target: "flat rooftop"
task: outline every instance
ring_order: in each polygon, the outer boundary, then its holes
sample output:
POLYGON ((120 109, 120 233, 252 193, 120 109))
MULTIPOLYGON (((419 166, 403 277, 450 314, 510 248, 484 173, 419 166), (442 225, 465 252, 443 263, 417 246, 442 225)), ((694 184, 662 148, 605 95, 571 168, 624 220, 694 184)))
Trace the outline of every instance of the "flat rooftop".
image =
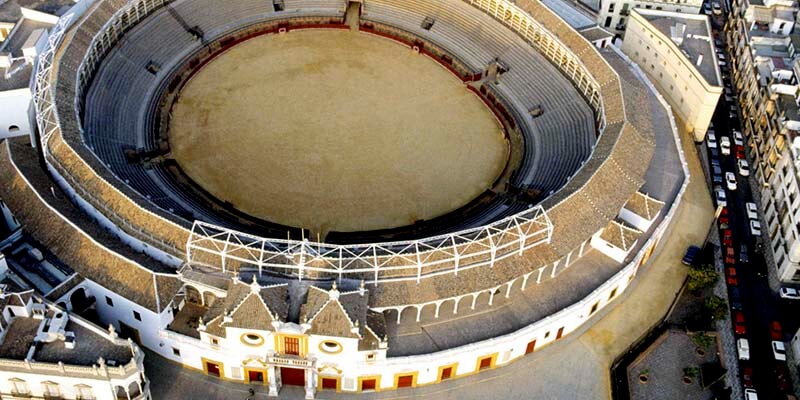
POLYGON ((598 25, 594 19, 562 0, 542 0, 540 1, 549 8, 566 22, 574 29, 579 30, 598 25))
POLYGON ((713 38, 709 21, 707 16, 645 9, 636 9, 632 11, 639 14, 645 19, 656 29, 666 36, 673 38, 673 42, 683 51, 683 55, 710 85, 721 86, 721 80, 713 38), (681 36, 677 28, 681 24, 686 28, 681 36), (675 42, 675 36, 679 35, 682 39, 681 43, 675 42))
POLYGON ((47 321, 57 313, 53 310, 48 310, 45 318, 18 316, 13 318, 6 334, 0 346, 0 358, 20 360, 24 360, 31 354, 31 361, 54 363, 62 362, 67 365, 90 366, 98 363, 98 359, 102 357, 109 366, 123 365, 129 362, 133 357, 131 346, 116 344, 107 336, 85 326, 89 323, 77 323, 71 316, 65 327, 65 332, 73 332, 75 337, 74 348, 67 348, 64 340, 57 339, 50 342, 39 342, 35 340, 38 332, 43 329, 47 321))
POLYGON ((7 68, 0 68, 0 91, 4 91, 24 88, 28 86, 33 70, 33 63, 22 58, 22 53, 23 47, 26 47, 26 41, 38 30, 43 29, 46 36, 48 30, 53 24, 26 18, 22 18, 17 23, 7 39, 0 44, 0 53, 6 53, 11 55, 16 60, 7 68))

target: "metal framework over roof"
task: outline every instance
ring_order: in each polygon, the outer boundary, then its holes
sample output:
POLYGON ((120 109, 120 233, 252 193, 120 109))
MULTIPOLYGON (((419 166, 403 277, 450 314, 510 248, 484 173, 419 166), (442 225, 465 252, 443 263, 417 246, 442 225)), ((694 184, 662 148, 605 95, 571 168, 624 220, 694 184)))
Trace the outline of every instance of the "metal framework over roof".
POLYGON ((489 225, 417 240, 365 244, 343 245, 284 239, 268 239, 199 221, 194 222, 186 248, 186 258, 188 262, 220 268, 224 271, 246 268, 257 268, 260 273, 267 269, 276 272, 296 274, 299 280, 310 275, 342 278, 369 279, 375 283, 414 280, 418 282, 422 279, 477 267, 493 267, 496 262, 512 255, 519 255, 537 245, 550 242, 553 231, 553 224, 541 206, 537 206, 489 225))

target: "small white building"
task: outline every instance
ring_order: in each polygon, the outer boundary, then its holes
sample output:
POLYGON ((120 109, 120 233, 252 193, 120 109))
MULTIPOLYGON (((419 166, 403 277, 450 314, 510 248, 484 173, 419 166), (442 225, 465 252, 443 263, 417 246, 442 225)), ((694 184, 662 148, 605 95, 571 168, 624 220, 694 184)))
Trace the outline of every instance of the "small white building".
POLYGON ((1 284, 0 290, 0 390, 4 398, 8 395, 18 398, 49 398, 111 400, 126 399, 131 400, 150 399, 149 384, 144 375, 143 353, 133 342, 118 338, 113 330, 106 331, 55 306, 42 303, 33 295, 33 290, 10 292, 7 284, 1 284))
POLYGON ((669 103, 686 130, 694 133, 695 140, 699 142, 703 140, 723 90, 716 52, 708 17, 704 15, 692 15, 673 12, 636 9, 632 11, 622 46, 623 52, 636 62, 669 103))
POLYGON ((32 83, 37 55, 41 52, 47 41, 49 29, 54 26, 59 17, 29 9, 21 8, 22 18, 14 24, 4 41, 0 42, 0 111, 0 139, 18 136, 31 135, 34 122, 32 107, 32 83))

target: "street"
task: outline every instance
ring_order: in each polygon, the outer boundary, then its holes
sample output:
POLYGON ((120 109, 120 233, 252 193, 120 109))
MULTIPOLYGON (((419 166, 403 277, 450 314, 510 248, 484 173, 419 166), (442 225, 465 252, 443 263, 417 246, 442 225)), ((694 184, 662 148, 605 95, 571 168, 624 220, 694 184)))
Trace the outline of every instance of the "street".
MULTIPOLYGON (((769 235, 762 217, 762 237, 751 235, 750 221, 745 208, 745 202, 755 202, 748 178, 741 175, 737 167, 737 158, 746 157, 745 146, 734 145, 733 130, 741 131, 738 110, 732 109, 738 117, 732 118, 731 110, 735 103, 726 101, 724 92, 718 104, 709 133, 713 131, 716 137, 716 146, 704 146, 708 154, 709 174, 712 184, 712 197, 716 187, 722 188, 726 192, 727 212, 723 209, 719 222, 722 253, 725 271, 719 278, 727 281, 729 300, 736 339, 743 338, 748 340, 750 348, 750 360, 740 362, 739 374, 744 375, 746 371, 752 371, 752 383, 740 376, 745 387, 754 387, 761 399, 780 399, 793 392, 785 361, 777 361, 773 355, 772 346, 773 334, 778 335, 786 346, 800 325, 800 320, 795 317, 800 309, 798 302, 783 299, 770 289, 767 268, 763 253, 770 246, 769 235), (736 190, 730 190, 724 177, 727 172, 734 172, 736 180, 736 190), (722 140, 730 140, 730 155, 722 154, 722 140), (772 324, 777 321, 782 328, 780 332, 773 332, 772 324), (737 313, 744 315, 744 324, 737 323, 737 313), (714 161, 719 160, 720 171, 714 171, 714 161), (729 231, 725 229, 725 217, 729 231), (747 257, 741 257, 744 249, 747 257)), ((729 66, 722 66, 723 83, 728 90, 733 90, 729 66)), ((725 35, 721 33, 721 18, 712 18, 716 38, 723 41, 725 35)))

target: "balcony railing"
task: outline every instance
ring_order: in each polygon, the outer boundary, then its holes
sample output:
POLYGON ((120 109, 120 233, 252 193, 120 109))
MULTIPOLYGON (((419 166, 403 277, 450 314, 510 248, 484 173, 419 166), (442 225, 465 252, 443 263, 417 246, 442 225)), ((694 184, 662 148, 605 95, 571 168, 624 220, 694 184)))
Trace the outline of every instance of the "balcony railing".
POLYGON ((267 356, 267 364, 273 364, 278 366, 282 366, 298 368, 314 368, 316 360, 312 359, 296 357, 297 356, 290 356, 275 354, 267 356))

